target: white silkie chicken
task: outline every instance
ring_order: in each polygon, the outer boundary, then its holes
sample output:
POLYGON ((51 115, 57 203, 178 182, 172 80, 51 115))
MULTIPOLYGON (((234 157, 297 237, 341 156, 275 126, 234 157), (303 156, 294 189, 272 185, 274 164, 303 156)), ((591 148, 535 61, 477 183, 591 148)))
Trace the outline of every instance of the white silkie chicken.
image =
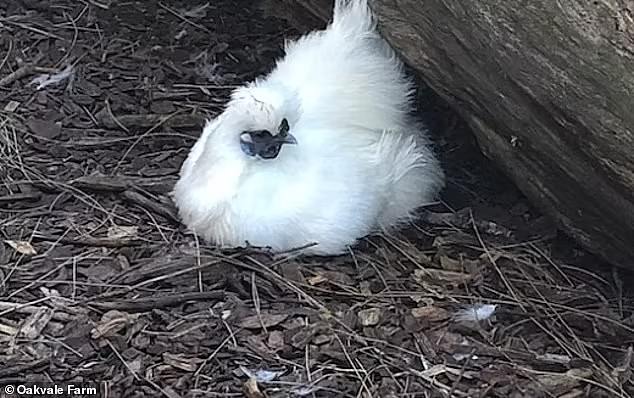
POLYGON ((270 74, 234 91, 224 112, 209 122, 184 163, 172 196, 184 224, 208 242, 223 247, 238 247, 247 244, 284 251, 313 244, 304 253, 320 255, 336 255, 344 252, 359 239, 371 233, 392 228, 410 220, 416 209, 435 200, 444 183, 444 174, 432 150, 424 128, 411 117, 413 86, 404 73, 402 63, 378 33, 366 0, 335 0, 333 22, 323 31, 314 32, 286 45, 286 53, 270 74))

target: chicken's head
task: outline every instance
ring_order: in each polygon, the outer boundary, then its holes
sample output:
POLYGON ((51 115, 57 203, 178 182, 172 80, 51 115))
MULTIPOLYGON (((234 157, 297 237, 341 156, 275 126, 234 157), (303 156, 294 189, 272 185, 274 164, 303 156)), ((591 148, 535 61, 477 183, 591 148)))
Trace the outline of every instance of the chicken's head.
POLYGON ((290 128, 287 119, 283 118, 277 130, 277 134, 273 134, 267 130, 243 131, 240 135, 240 143, 242 151, 248 156, 264 159, 273 159, 277 157, 283 144, 297 144, 297 141, 293 135, 288 132, 290 128))

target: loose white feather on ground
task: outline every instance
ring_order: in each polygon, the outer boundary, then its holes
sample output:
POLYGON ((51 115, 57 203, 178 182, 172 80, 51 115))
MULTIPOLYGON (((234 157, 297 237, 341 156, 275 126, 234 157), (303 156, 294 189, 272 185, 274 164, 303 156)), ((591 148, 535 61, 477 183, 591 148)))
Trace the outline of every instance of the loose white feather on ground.
POLYGON ((209 122, 184 163, 173 196, 184 224, 208 242, 224 247, 236 247, 248 244, 284 251, 314 243, 306 252, 311 254, 330 255, 343 253, 360 238, 377 231, 396 227, 409 220, 417 208, 434 201, 444 185, 444 174, 433 152, 425 129, 411 115, 413 86, 404 73, 402 63, 378 33, 366 0, 336 1, 333 22, 323 31, 314 32, 286 45, 286 54, 271 73, 236 90, 223 113, 209 122))
POLYGON ((486 320, 490 318, 494 315, 496 310, 498 306, 489 304, 481 304, 477 305, 474 305, 468 308, 462 309, 455 314, 455 320, 461 322, 476 322, 486 320))

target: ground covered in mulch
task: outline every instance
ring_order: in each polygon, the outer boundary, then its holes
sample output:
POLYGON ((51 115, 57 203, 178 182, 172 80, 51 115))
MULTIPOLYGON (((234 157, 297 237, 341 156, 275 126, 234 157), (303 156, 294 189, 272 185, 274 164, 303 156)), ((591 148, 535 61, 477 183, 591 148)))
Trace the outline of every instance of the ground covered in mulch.
POLYGON ((184 157, 200 131, 202 120, 219 112, 232 87, 270 69, 284 39, 298 34, 281 19, 264 15, 255 1, 192 1, 24 0, 0 3, 0 279, 0 384, 28 381, 102 382, 103 396, 204 397, 633 397, 631 366, 634 338, 633 297, 624 272, 609 268, 561 236, 479 153, 464 125, 430 92, 421 87, 421 108, 433 131, 451 180, 442 203, 422 213, 420 221, 398 236, 368 237, 345 256, 334 258, 278 257, 257 249, 221 252, 198 241, 177 223, 168 195, 184 157))

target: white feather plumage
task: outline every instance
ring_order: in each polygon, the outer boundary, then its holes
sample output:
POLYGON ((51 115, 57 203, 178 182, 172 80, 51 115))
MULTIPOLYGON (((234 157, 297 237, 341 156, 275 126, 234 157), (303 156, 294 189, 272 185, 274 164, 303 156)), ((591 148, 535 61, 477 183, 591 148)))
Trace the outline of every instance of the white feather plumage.
POLYGON ((281 251, 316 243, 306 253, 325 255, 340 254, 360 238, 378 230, 391 228, 408 221, 416 208, 434 201, 444 185, 444 174, 432 151, 424 129, 411 115, 413 86, 405 75, 400 61, 378 33, 366 0, 336 0, 333 21, 324 31, 314 32, 286 45, 286 54, 270 74, 234 91, 224 112, 207 124, 183 165, 173 196, 184 224, 207 241, 222 247, 238 247, 248 243, 281 251), (267 129, 274 135, 283 118, 287 120, 297 145, 284 145, 276 159, 260 159, 247 156, 240 148, 239 136, 243 131, 267 129))

